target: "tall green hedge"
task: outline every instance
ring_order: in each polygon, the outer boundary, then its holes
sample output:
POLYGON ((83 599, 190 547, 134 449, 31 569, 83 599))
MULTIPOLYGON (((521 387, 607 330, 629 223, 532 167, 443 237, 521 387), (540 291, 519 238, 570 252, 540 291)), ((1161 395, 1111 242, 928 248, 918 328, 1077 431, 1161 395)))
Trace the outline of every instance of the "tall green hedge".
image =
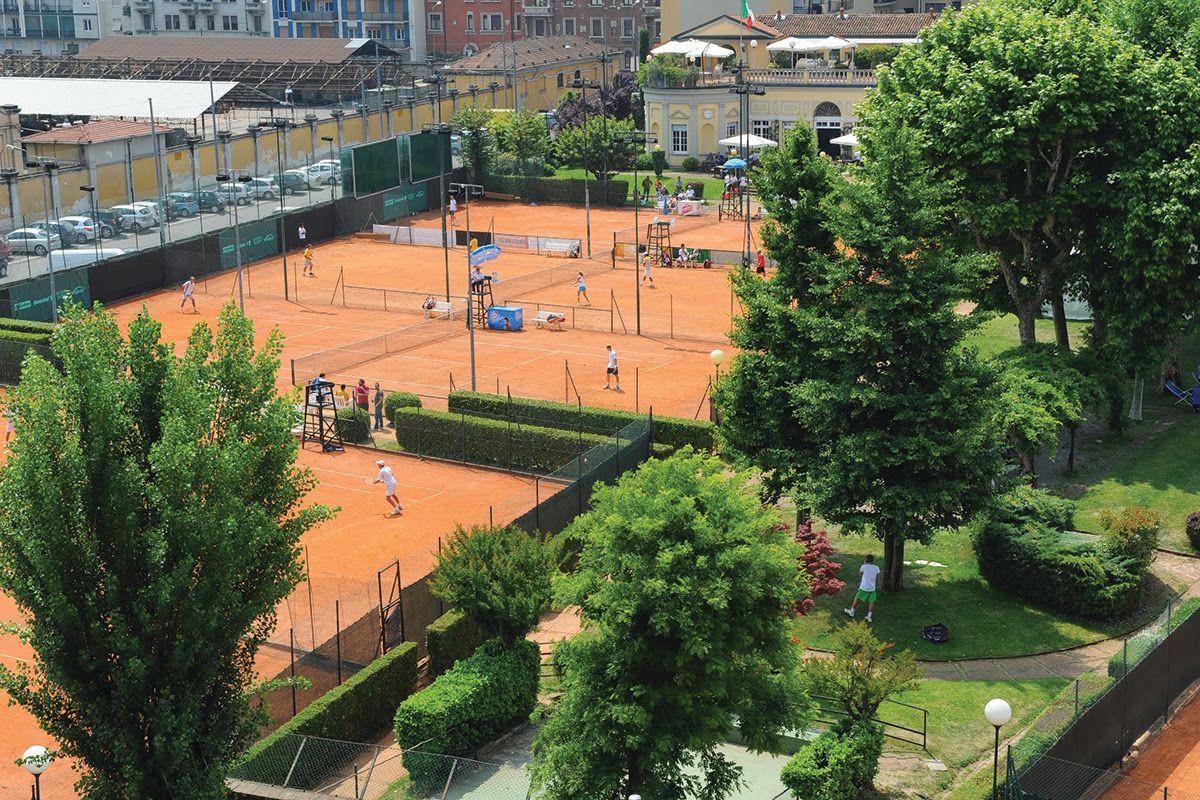
POLYGON ((420 398, 417 394, 408 392, 391 392, 386 395, 384 401, 384 418, 390 422, 392 422, 395 411, 399 408, 406 407, 421 407, 422 403, 420 398))
MULTIPOLYGON (((578 406, 571 404, 525 398, 509 398, 493 394, 454 391, 450 393, 448 400, 449 411, 470 414, 484 414, 494 417, 536 420, 538 425, 575 431, 581 425, 583 430, 610 435, 646 415, 620 410, 578 406)), ((654 416, 653 440, 656 445, 664 445, 670 452, 688 445, 700 451, 710 452, 714 449, 716 428, 711 422, 672 417, 654 416)))
POLYGON ((396 742, 404 751, 403 763, 416 784, 425 789, 441 785, 447 761, 439 755, 467 755, 529 717, 536 702, 540 668, 539 647, 529 640, 518 640, 507 645, 497 638, 483 644, 472 656, 459 662, 425 689, 404 701, 395 713, 396 742))
POLYGON ((48 323, 0 318, 0 383, 14 384, 19 381, 22 363, 27 353, 31 350, 52 361, 55 360, 50 349, 50 339, 54 326, 48 323))
POLYGON ((426 627, 426 648, 428 656, 427 674, 434 679, 448 670, 458 661, 469 657, 485 640, 485 636, 478 626, 458 611, 450 610, 426 627))
MULTIPOLYGON (((398 706, 416 690, 418 655, 416 642, 406 642, 392 649, 341 684, 318 698, 272 734, 253 745, 236 765, 238 774, 249 779, 271 783, 280 762, 295 754, 296 744, 289 734, 304 735, 345 742, 372 742, 387 729, 398 706)), ((314 788, 314 782, 326 774, 328 765, 315 757, 298 761, 289 786, 293 788, 314 788)))
POLYGON ((393 422, 398 442, 402 450, 422 456, 459 460, 476 464, 541 473, 553 472, 595 445, 609 441, 606 437, 590 434, 579 434, 553 428, 518 424, 486 417, 409 408, 401 408, 396 411, 393 422))
MULTIPOLYGON (((490 175, 485 178, 486 190, 506 194, 511 194, 525 202, 538 202, 572 204, 583 204, 585 199, 583 179, 565 179, 490 175)), ((625 180, 610 180, 607 185, 608 189, 607 197, 601 197, 604 184, 598 181, 589 181, 592 203, 603 202, 608 205, 624 205, 629 195, 629 182, 625 180)))
POLYGON ((352 405, 352 407, 338 409, 336 413, 336 423, 337 431, 343 441, 350 443, 359 443, 371 440, 370 430, 372 422, 371 413, 352 405))

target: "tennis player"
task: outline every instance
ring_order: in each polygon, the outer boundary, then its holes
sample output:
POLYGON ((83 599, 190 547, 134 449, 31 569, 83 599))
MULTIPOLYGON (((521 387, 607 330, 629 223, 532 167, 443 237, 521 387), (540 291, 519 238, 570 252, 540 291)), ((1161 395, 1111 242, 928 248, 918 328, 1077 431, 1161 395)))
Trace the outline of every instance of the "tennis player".
POLYGON ((190 300, 193 309, 193 313, 198 313, 194 297, 196 285, 194 276, 190 276, 182 285, 182 291, 183 295, 180 306, 181 313, 186 305, 190 300))
POLYGON ((376 465, 380 468, 378 475, 372 483, 382 483, 385 490, 385 498, 392 508, 391 515, 396 517, 402 513, 403 508, 397 496, 397 484, 396 479, 390 467, 389 468, 383 460, 377 460, 376 465))

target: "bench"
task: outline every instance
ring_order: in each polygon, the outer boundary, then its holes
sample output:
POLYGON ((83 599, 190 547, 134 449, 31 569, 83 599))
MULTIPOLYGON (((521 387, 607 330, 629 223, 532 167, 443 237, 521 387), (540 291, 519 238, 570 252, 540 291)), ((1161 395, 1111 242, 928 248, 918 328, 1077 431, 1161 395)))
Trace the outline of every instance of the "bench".
POLYGON ((426 309, 426 318, 443 318, 454 319, 454 313, 451 303, 444 301, 436 301, 432 309, 426 309))
POLYGON ((489 191, 485 191, 484 194, 485 199, 491 200, 510 201, 515 201, 515 195, 489 191))
POLYGON ((563 330, 562 326, 565 321, 565 316, 560 312, 545 310, 539 310, 534 319, 535 324, 537 328, 546 327, 552 330, 563 330))

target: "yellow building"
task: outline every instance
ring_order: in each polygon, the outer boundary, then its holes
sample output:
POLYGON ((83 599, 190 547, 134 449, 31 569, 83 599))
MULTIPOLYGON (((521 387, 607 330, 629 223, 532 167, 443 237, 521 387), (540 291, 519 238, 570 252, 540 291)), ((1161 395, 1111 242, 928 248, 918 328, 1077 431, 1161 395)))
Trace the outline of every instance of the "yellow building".
POLYGON ((927 15, 834 15, 780 14, 749 29, 737 18, 726 15, 677 34, 676 40, 696 39, 735 51, 735 57, 749 64, 744 76, 755 93, 744 95, 733 93, 738 79, 718 59, 672 56, 684 69, 684 74, 649 75, 644 91, 646 125, 673 163, 689 156, 701 158, 723 151, 718 141, 747 132, 776 141, 793 125, 804 123, 815 127, 821 148, 836 156, 840 150, 828 141, 852 129, 857 121, 855 109, 875 82, 874 70, 853 68, 854 55, 860 47, 914 43, 920 30, 935 19, 927 15), (798 42, 797 47, 812 47, 811 51, 784 52, 768 50, 769 45, 789 37, 798 42), (844 45, 828 47, 839 39, 844 45))
POLYGON ((579 80, 591 85, 613 80, 621 65, 620 51, 610 51, 601 43, 570 36, 525 39, 496 45, 448 65, 444 70, 461 92, 464 87, 476 86, 482 89, 492 83, 513 87, 506 91, 502 107, 550 111, 556 109, 563 95, 572 90, 572 82, 579 80))

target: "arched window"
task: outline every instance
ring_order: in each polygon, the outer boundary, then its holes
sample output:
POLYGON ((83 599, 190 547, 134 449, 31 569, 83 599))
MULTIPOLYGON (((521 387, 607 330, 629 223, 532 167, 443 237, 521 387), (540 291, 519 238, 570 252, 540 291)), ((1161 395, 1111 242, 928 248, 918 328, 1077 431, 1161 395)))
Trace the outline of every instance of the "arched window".
POLYGON ((814 113, 814 117, 818 118, 823 117, 836 117, 840 118, 841 114, 839 107, 835 104, 830 102, 822 102, 817 107, 814 113))
POLYGON ((564 73, 560 72, 557 75, 557 88, 564 88, 565 82, 564 73))

